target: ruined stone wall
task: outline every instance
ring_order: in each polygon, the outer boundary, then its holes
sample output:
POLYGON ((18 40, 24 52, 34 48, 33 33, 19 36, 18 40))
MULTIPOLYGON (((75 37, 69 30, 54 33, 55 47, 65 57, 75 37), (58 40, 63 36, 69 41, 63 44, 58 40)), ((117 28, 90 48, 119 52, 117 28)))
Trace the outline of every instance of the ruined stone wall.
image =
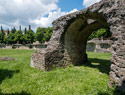
POLYGON ((89 36, 93 31, 103 27, 103 28, 108 27, 109 27, 111 32, 112 32, 112 39, 113 43, 112 47, 113 49, 111 53, 112 53, 111 61, 112 65, 111 64, 110 79, 109 86, 113 85, 118 89, 125 91, 125 10, 125 1, 123 0, 103 0, 85 9, 63 16, 59 18, 53 22, 53 34, 48 44, 47 48, 44 49, 40 51, 35 52, 32 56, 31 59, 31 66, 37 68, 41 70, 52 70, 53 68, 60 67, 65 67, 69 65, 69 64, 73 64, 76 65, 80 63, 84 64, 87 59, 86 52, 86 46, 87 40, 89 36))
POLYGON ((93 39, 87 42, 87 45, 86 50, 87 52, 91 52, 104 53, 111 53, 112 49, 112 47, 111 47, 113 43, 113 41, 109 40, 101 40, 94 38, 96 39, 93 39))
POLYGON ((7 45, 3 44, 3 46, 1 43, 0 48, 1 49, 37 49, 35 50, 39 49, 46 48, 46 44, 24 44, 26 45, 19 44, 7 45))

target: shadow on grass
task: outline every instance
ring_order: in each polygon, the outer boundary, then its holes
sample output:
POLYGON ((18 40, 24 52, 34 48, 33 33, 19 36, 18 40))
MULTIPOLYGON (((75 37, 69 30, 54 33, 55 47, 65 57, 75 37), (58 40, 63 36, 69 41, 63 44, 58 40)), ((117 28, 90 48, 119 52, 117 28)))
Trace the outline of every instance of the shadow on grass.
MULTIPOLYGON (((0 83, 1 85, 2 81, 8 78, 12 78, 14 73, 19 73, 19 70, 15 70, 14 72, 14 70, 10 70, 4 69, 5 70, 1 69, 0 70, 0 83)), ((0 95, 30 95, 32 94, 27 93, 24 91, 20 92, 22 93, 17 93, 3 94, 0 89, 0 95)))
POLYGON ((15 73, 19 73, 19 70, 14 71, 5 69, 6 70, 0 69, 0 84, 3 83, 1 82, 7 78, 9 78, 13 77, 14 72, 15 73))
POLYGON ((0 95, 32 95, 29 93, 27 93, 23 91, 20 93, 14 93, 8 94, 4 94, 0 92, 0 95))
POLYGON ((87 60, 89 61, 84 64, 78 65, 79 66, 84 66, 94 68, 100 69, 98 70, 102 73, 105 73, 109 75, 110 69, 110 64, 111 66, 110 60, 101 59, 95 58, 90 58, 87 60))
MULTIPOLYGON (((109 75, 111 63, 110 60, 101 59, 95 58, 90 58, 87 60, 89 61, 82 65, 85 66, 93 68, 97 68, 101 73, 105 73, 109 75)), ((100 92, 96 95, 125 95, 125 92, 123 92, 119 90, 116 88, 116 89, 111 91, 109 87, 109 89, 108 92, 100 92)), ((124 84, 122 84, 119 88, 125 87, 124 86, 124 84)))

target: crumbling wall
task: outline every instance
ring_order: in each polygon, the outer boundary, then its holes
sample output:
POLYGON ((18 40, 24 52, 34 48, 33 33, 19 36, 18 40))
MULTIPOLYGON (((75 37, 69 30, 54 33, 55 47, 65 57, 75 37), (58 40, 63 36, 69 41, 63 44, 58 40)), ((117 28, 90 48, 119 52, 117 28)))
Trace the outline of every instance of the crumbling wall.
POLYGON ((93 39, 89 41, 88 40, 86 50, 87 52, 91 52, 104 53, 111 53, 112 49, 111 45, 112 46, 113 45, 113 41, 111 40, 101 40, 97 39, 93 39))

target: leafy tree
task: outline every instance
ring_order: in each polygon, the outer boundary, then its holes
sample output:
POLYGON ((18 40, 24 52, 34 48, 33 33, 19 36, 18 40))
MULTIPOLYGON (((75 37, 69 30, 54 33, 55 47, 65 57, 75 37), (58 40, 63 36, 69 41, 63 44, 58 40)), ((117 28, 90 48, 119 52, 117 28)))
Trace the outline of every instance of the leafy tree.
POLYGON ((33 43, 35 40, 35 33, 32 31, 31 26, 30 24, 29 26, 29 30, 26 29, 28 28, 25 28, 23 37, 22 40, 23 38, 23 43, 29 44, 27 43, 33 43))
POLYGON ((14 37, 15 35, 14 41, 17 43, 22 43, 23 39, 23 36, 22 31, 19 30, 15 32, 14 37))
POLYGON ((33 43, 35 40, 35 35, 33 31, 32 30, 28 30, 26 34, 24 35, 24 39, 26 42, 27 43, 33 43))
POLYGON ((4 33, 2 32, 0 32, 0 43, 4 43, 4 33))
MULTIPOLYGON (((15 28, 15 26, 10 32, 8 29, 7 33, 8 35, 4 37, 4 32, 2 32, 0 34, 0 43, 5 42, 7 44, 11 44, 15 43, 26 44, 32 43, 37 40, 38 41, 42 43, 42 42, 49 41, 50 37, 51 39, 52 32, 52 28, 51 27, 45 28, 38 27, 36 33, 36 34, 32 31, 31 26, 32 25, 29 25, 29 29, 28 31, 25 27, 24 34, 22 33, 21 26, 19 26, 19 30, 17 32, 15 28)), ((1 30, 3 31, 2 27, 1 25, 1 30)))
POLYGON ((43 41, 44 33, 42 28, 38 27, 36 33, 35 37, 36 35, 36 40, 40 42, 42 42, 43 41))
POLYGON ((10 33, 4 38, 4 42, 7 44, 11 44, 15 43, 15 37, 14 33, 10 32, 12 33, 10 33))
POLYGON ((4 31, 2 27, 2 25, 1 25, 0 38, 0 43, 4 43, 4 38, 5 36, 4 31))
POLYGON ((90 40, 94 38, 101 38, 105 39, 106 38, 111 37, 112 33, 108 30, 110 29, 100 29, 96 31, 95 31, 89 36, 88 40, 90 40))
POLYGON ((46 29, 46 33, 44 34, 45 40, 45 41, 49 41, 51 37, 52 33, 52 31, 53 31, 51 27, 49 27, 46 29))
POLYGON ((17 32, 16 31, 16 28, 15 27, 10 31, 13 33, 17 32))
POLYGON ((37 27, 36 36, 36 40, 40 42, 50 41, 48 40, 51 38, 52 32, 52 28, 51 27, 45 28, 43 28, 39 27, 38 29, 37 27))

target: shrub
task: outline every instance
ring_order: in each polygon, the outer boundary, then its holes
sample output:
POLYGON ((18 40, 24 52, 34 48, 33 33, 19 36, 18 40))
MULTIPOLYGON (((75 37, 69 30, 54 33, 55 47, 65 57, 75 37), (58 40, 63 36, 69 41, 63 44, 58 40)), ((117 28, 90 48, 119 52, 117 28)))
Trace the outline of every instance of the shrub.
POLYGON ((112 33, 108 30, 110 29, 106 29, 102 28, 103 29, 98 29, 98 30, 93 32, 89 37, 88 40, 90 40, 94 38, 101 38, 105 39, 109 37, 111 37, 112 33))

